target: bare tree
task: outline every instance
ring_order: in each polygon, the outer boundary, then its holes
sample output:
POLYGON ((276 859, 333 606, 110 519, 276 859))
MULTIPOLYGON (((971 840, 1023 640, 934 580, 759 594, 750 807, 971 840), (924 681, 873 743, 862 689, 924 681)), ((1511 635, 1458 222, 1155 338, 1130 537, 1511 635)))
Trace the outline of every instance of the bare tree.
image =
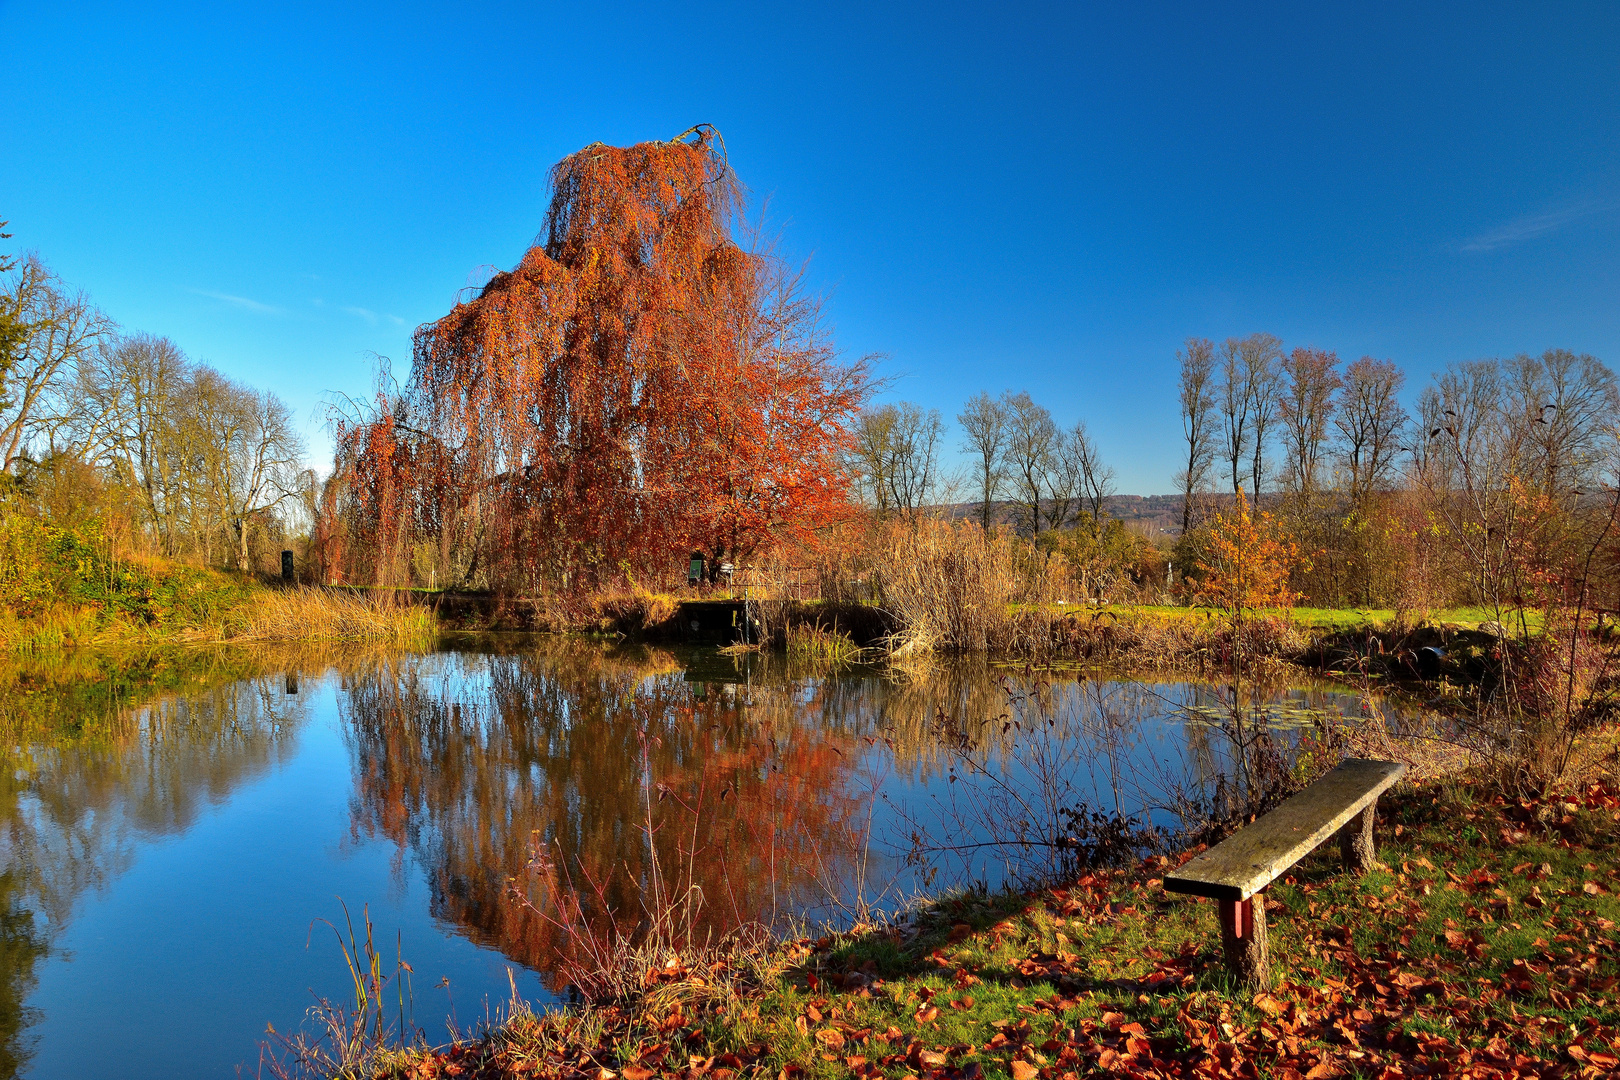
POLYGON ((1183 496, 1183 535, 1191 529, 1193 497, 1203 488, 1214 461, 1216 431, 1214 427, 1215 386, 1214 381, 1215 350, 1212 341, 1200 338, 1188 338, 1185 349, 1177 353, 1180 366, 1180 399, 1182 420, 1187 449, 1186 468, 1177 477, 1183 496))
POLYGON ((968 401, 958 419, 965 435, 961 450, 973 456, 974 476, 981 496, 980 525, 988 532, 992 506, 1006 480, 1006 470, 1002 456, 1008 440, 1008 409, 1004 402, 981 392, 968 401))
POLYGON ((888 471, 892 454, 891 448, 893 433, 894 413, 891 407, 866 408, 857 417, 853 426, 852 443, 848 459, 848 471, 862 500, 882 514, 891 510, 888 471))
POLYGON ((1342 383, 1337 373, 1338 359, 1334 352, 1302 347, 1295 349, 1282 360, 1284 383, 1280 416, 1287 459, 1285 469, 1288 486, 1299 495, 1309 497, 1317 491, 1334 408, 1334 394, 1342 383))
POLYGON ((1266 476, 1265 457, 1272 427, 1280 406, 1282 386, 1281 363, 1283 353, 1281 341, 1269 334, 1258 333, 1245 338, 1239 344, 1245 371, 1245 390, 1250 402, 1250 422, 1252 427, 1251 460, 1252 492, 1258 498, 1266 476))
POLYGON ((1520 355, 1504 363, 1507 399, 1503 404, 1509 421, 1523 427, 1522 444, 1526 458, 1520 465, 1521 474, 1552 498, 1565 499, 1596 485, 1598 471, 1609 458, 1619 406, 1614 374, 1593 356, 1552 349, 1538 357, 1520 355))
POLYGON ((1252 437, 1250 426, 1251 397, 1248 391, 1246 366, 1239 339, 1229 338, 1220 346, 1221 378, 1217 391, 1222 431, 1222 460, 1227 464, 1234 494, 1240 493, 1243 476, 1243 465, 1252 437))
POLYGON ((1008 440, 1005 458, 1020 504, 1020 523, 1028 528, 1032 536, 1039 532, 1042 518, 1041 507, 1059 438, 1059 432, 1048 409, 1035 403, 1026 392, 1004 395, 1003 400, 1008 412, 1008 440))
POLYGON ((912 519, 935 495, 939 486, 938 447, 944 424, 938 410, 925 410, 911 402, 900 402, 862 411, 855 424, 855 446, 852 464, 863 495, 881 512, 895 512, 912 519))
POLYGON ((250 537, 255 526, 271 526, 273 513, 282 503, 304 497, 303 448, 287 406, 271 393, 241 386, 208 366, 191 364, 171 340, 136 334, 107 343, 79 363, 75 388, 79 414, 70 428, 76 454, 109 472, 137 495, 161 550, 173 557, 187 548, 210 563, 218 554, 242 569, 250 569, 250 537))
POLYGON ((1085 464, 1086 443, 1083 423, 1078 423, 1073 430, 1059 431, 1053 441, 1049 460, 1046 467, 1046 500, 1045 505, 1046 529, 1061 529, 1082 513, 1086 489, 1085 464))
POLYGON ((300 497, 304 447, 294 427, 289 409, 274 393, 237 386, 231 397, 230 444, 222 459, 220 491, 225 509, 225 522, 236 540, 237 568, 250 569, 249 524, 265 516, 284 501, 300 497))
POLYGON ((188 520, 181 480, 185 462, 176 437, 181 415, 180 397, 191 372, 189 361, 171 340, 148 335, 130 335, 106 343, 80 364, 75 389, 82 404, 75 434, 76 445, 87 460, 109 467, 120 482, 138 493, 162 551, 175 556, 188 520))
MULTIPOLYGON (((26 329, 20 318, 20 313, 16 308, 12 291, 0 293, 0 387, 3 387, 15 360, 16 353, 20 349, 26 329)), ((0 274, 10 274, 16 267, 16 257, 0 253, 0 274)), ((0 219, 0 240, 12 239, 12 234, 3 232, 7 222, 0 219)))
POLYGON ((73 381, 76 365, 116 331, 113 322, 90 302, 82 291, 71 290, 34 255, 25 255, 0 294, 0 304, 9 323, 20 329, 11 348, 0 394, 0 451, 3 471, 12 473, 35 439, 43 435, 47 442, 68 419, 59 409, 46 409, 48 401, 65 399, 60 392, 73 381))
POLYGON ((1407 414, 1397 399, 1405 378, 1393 362, 1364 357, 1348 366, 1344 375, 1341 401, 1334 423, 1340 437, 1340 451, 1348 476, 1350 497, 1356 506, 1363 505, 1368 495, 1388 482, 1396 463, 1401 435, 1408 422, 1407 414))
POLYGON ((1084 421, 1076 423, 1067 439, 1077 459, 1081 473, 1083 497, 1093 525, 1099 525, 1104 502, 1116 492, 1116 470, 1104 463, 1094 441, 1090 437, 1084 421))

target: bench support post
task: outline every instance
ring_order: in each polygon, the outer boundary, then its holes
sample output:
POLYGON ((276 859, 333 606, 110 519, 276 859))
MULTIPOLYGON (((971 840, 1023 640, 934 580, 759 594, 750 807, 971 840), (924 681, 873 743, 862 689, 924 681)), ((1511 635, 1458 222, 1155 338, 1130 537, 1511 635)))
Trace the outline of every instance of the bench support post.
POLYGON ((1339 834, 1342 858, 1345 869, 1353 873, 1364 873, 1373 869, 1376 864, 1373 834, 1376 806, 1376 799, 1344 825, 1339 834))
POLYGON ((1269 988, 1271 983, 1264 902, 1264 894, 1260 893, 1244 901, 1217 900, 1217 912, 1222 934, 1223 953, 1228 970, 1248 988, 1256 990, 1269 988))

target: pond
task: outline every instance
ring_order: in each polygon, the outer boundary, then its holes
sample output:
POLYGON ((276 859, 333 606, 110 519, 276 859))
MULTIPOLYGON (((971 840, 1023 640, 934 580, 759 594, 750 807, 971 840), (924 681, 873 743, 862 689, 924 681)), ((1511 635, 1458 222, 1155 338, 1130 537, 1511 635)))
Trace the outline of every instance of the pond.
MULTIPOLYGON (((849 922, 864 902, 891 910, 920 890, 1062 871, 1064 861, 1132 851, 1153 826, 1168 834, 1258 777, 1234 757, 1229 688, 1182 679, 1035 672, 970 659, 902 669, 800 670, 782 657, 606 646, 561 638, 451 645, 430 655, 263 656, 215 662, 199 672, 159 664, 145 688, 34 668, 0 678, 6 745, 3 872, 0 881, 0 1077, 223 1077, 257 1073, 266 1030, 296 1031, 315 1000, 353 998, 340 936, 372 934, 385 971, 411 965, 405 1018, 437 1042, 497 1015, 513 993, 544 1004, 569 993, 560 962, 579 923, 633 930, 683 897, 698 933, 722 933, 740 923, 849 922), (1134 818, 1136 834, 1111 833, 1091 812, 1134 818)), ((1365 699, 1335 686, 1292 685, 1258 689, 1249 728, 1297 750, 1322 715, 1359 715, 1365 699)))

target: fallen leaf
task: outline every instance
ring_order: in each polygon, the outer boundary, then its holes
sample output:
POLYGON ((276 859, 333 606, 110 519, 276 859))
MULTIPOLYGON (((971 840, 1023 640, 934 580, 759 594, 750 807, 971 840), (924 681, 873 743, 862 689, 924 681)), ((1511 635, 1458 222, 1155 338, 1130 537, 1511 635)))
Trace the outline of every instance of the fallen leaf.
POLYGON ((1030 1063, 1022 1060, 1015 1060, 1011 1063, 1010 1070, 1013 1080, 1034 1080, 1039 1071, 1037 1067, 1030 1063))

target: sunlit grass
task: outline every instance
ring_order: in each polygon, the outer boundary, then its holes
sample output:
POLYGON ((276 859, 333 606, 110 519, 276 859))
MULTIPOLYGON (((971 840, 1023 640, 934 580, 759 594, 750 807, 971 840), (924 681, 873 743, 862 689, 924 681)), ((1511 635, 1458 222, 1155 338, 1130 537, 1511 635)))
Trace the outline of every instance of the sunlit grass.
MULTIPOLYGON (((1398 613, 1392 608, 1345 608, 1296 607, 1250 609, 1244 613, 1251 618, 1285 618, 1306 628, 1345 631, 1367 628, 1380 629, 1396 624, 1398 613)), ((1201 622, 1226 617, 1226 611, 1212 607, 1167 605, 1129 605, 1048 604, 1023 606, 1025 610, 1041 610, 1053 614, 1109 614, 1115 617, 1142 616, 1173 621, 1201 622)), ((1431 625, 1471 630, 1497 618, 1488 608, 1474 606, 1436 609, 1426 614, 1406 613, 1408 624, 1426 622, 1431 625)), ((1527 611, 1525 615, 1526 628, 1532 633, 1540 632, 1542 621, 1541 612, 1527 611)), ((1518 626, 1509 626, 1509 631, 1516 631, 1518 626)))
POLYGON ((432 612, 420 604, 403 601, 389 594, 310 587, 260 590, 247 603, 240 630, 225 637, 242 640, 269 641, 326 640, 384 643, 405 648, 429 648, 437 635, 437 622, 432 612))

